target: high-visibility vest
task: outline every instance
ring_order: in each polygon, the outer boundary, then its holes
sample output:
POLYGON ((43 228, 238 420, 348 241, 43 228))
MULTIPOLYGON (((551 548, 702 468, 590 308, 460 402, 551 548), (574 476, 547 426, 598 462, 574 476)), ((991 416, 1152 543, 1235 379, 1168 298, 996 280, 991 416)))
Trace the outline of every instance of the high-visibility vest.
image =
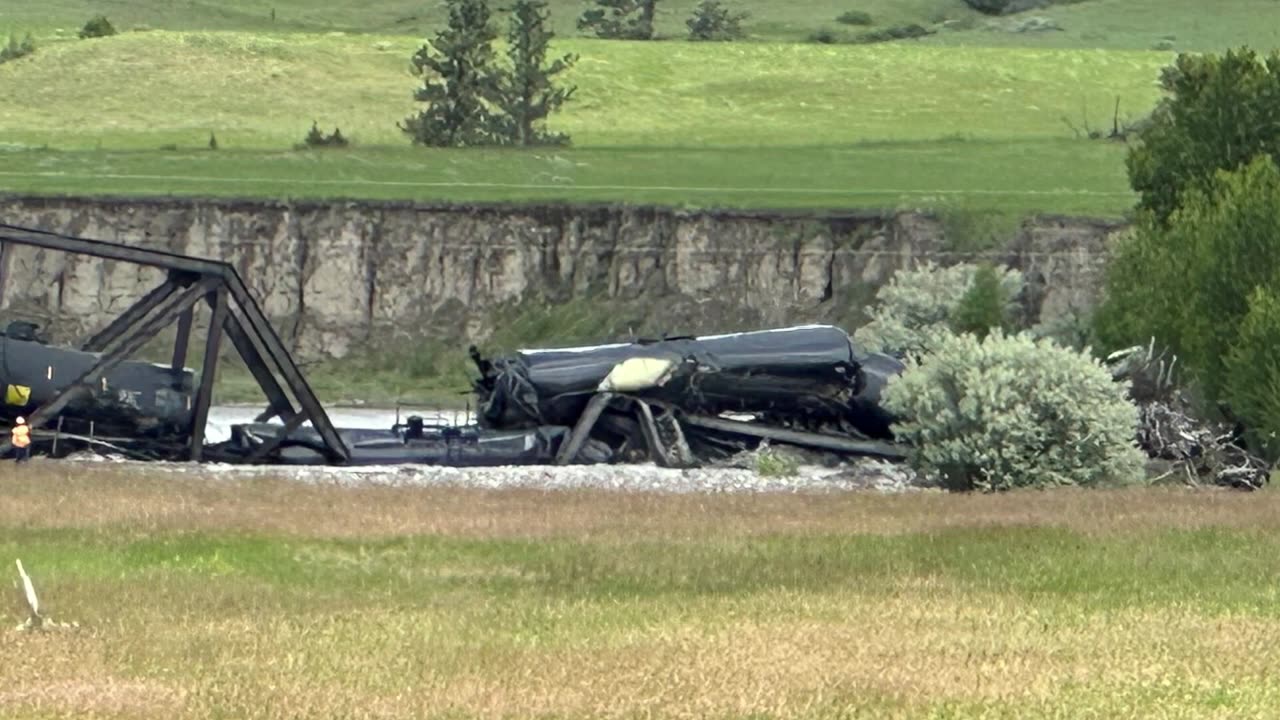
POLYGON ((23 424, 12 427, 12 443, 15 447, 24 448, 30 445, 30 429, 28 425, 23 424))

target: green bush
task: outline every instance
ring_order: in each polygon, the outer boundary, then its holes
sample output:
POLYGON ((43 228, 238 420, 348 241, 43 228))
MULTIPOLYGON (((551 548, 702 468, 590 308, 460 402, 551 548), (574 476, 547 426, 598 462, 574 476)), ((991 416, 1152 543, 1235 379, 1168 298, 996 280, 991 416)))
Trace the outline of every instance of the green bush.
POLYGON ((334 147, 347 147, 350 143, 349 139, 343 136, 339 128, 335 128, 333 133, 326 135, 320 130, 317 123, 313 121, 313 125, 305 137, 303 142, 300 148, 334 147))
POLYGON ((770 449, 766 449, 759 452, 756 459, 756 473, 763 477, 771 477, 778 478, 793 477, 798 474, 798 460, 793 456, 770 449))
POLYGON ((35 43, 31 35, 27 34, 21 42, 19 42, 16 35, 11 34, 8 41, 7 45, 0 47, 0 63, 20 58, 34 53, 36 48, 35 43))
POLYGON ((839 35, 830 29, 826 28, 821 28, 808 35, 808 41, 813 43, 824 44, 835 44, 841 41, 839 35))
POLYGON ((1158 221, 1165 222, 1179 206, 1183 194, 1190 189, 1206 190, 1213 183, 1216 172, 1238 170, 1259 155, 1268 155, 1280 161, 1280 124, 1273 119, 1280 116, 1280 50, 1264 58, 1247 48, 1228 52, 1224 55, 1179 55, 1174 66, 1165 69, 1160 82, 1167 95, 1141 130, 1126 160, 1131 187, 1140 194, 1139 208, 1153 213, 1158 221))
POLYGON ((1245 425, 1248 444, 1269 461, 1280 459, 1280 357, 1276 354, 1280 346, 1280 299, 1271 288, 1258 287, 1250 297, 1248 313, 1241 324, 1237 337, 1226 358, 1225 397, 1233 413, 1245 425))
POLYGON ((1012 309, 1010 289, 1003 284, 1001 276, 994 266, 985 263, 974 271, 969 288, 951 313, 950 320, 951 328, 958 333, 971 333, 982 339, 993 329, 1008 330, 1012 329, 1011 321, 1012 309))
POLYGON ((1166 226, 1151 213, 1144 213, 1137 228, 1114 245, 1107 269, 1104 298, 1096 314, 1096 331, 1103 347, 1118 348, 1145 344, 1152 338, 1183 360, 1185 375, 1193 381, 1208 409, 1226 400, 1224 390, 1231 381, 1231 370, 1226 364, 1227 351, 1236 345, 1257 288, 1272 288, 1280 272, 1280 169, 1268 156, 1261 156, 1238 172, 1218 174, 1207 192, 1191 188, 1166 226))
POLYGON ((118 33, 106 17, 101 15, 93 18, 88 21, 79 32, 79 37, 83 39, 105 37, 117 34, 118 33))
POLYGON ((922 476, 955 491, 996 491, 1020 487, 1085 486, 1136 481, 1142 477, 1145 459, 1135 444, 1138 410, 1127 398, 1127 384, 1114 381, 1110 372, 1091 356, 1024 335, 1007 336, 997 330, 982 340, 968 334, 945 336, 925 360, 910 360, 904 373, 890 382, 883 396, 884 407, 902 420, 893 427, 896 437, 907 445, 910 463, 922 476))
POLYGON ((868 44, 907 39, 916 39, 934 34, 935 31, 914 23, 912 24, 894 26, 862 34, 854 40, 859 43, 868 44))
POLYGON ((592 32, 598 37, 605 39, 640 40, 650 40, 654 38, 654 25, 656 17, 656 7, 659 0, 592 0, 597 7, 584 11, 577 21, 578 30, 592 32))
POLYGON ((701 0, 690 19, 686 23, 689 30, 689 39, 696 41, 727 41, 741 39, 745 35, 740 23, 750 16, 745 12, 733 12, 722 6, 720 0, 701 0))
POLYGON ((848 25, 868 26, 873 24, 873 19, 871 15, 865 11, 851 10, 843 13, 836 18, 837 22, 848 25))
MULTIPOLYGON (((915 269, 898 271, 877 293, 875 306, 870 313, 870 321, 855 331, 854 338, 860 347, 868 351, 898 354, 926 354, 938 340, 950 334, 957 319, 955 314, 971 291, 978 268, 972 264, 961 264, 944 267, 927 262, 915 269)), ((992 274, 997 277, 1000 297, 1013 298, 1018 294, 1023 284, 1022 274, 1014 269, 993 270, 992 274)), ((973 317, 965 318, 972 330, 973 317)), ((1012 313, 1006 308, 1006 318, 1012 313)))
POLYGON ((1007 8, 1013 4, 1014 0, 964 0, 968 5, 974 9, 982 13, 995 15, 1002 14, 1007 8))
POLYGON ((1044 2, 1037 0, 964 0, 972 8, 987 15, 1005 15, 1042 8, 1045 4, 1067 5, 1080 3, 1087 0, 1048 0, 1044 2))

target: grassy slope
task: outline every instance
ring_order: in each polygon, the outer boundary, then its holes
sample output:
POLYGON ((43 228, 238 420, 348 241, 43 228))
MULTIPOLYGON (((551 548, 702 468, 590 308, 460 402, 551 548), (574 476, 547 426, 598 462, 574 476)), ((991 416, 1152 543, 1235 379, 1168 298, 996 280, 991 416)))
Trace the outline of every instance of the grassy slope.
MULTIPOLYGON (((4 154, 0 188, 21 191, 287 195, 496 200, 557 198, 705 205, 798 206, 961 206, 972 209, 1117 214, 1129 205, 1119 147, 1071 141, 1063 116, 1079 125, 1086 108, 1095 126, 1104 126, 1115 95, 1131 118, 1149 110, 1156 70, 1170 55, 1147 50, 1167 38, 1179 50, 1214 50, 1243 42, 1267 49, 1280 44, 1280 7, 1272 0, 1231 0, 1206 13, 1200 0, 1090 0, 1036 12, 1061 22, 1064 32, 1014 33, 983 28, 1018 20, 981 18, 960 0, 823 0, 805 3, 741 0, 753 40, 796 40, 853 7, 871 12, 879 26, 904 22, 969 21, 975 29, 940 34, 922 41, 869 48, 764 44, 598 43, 572 38, 560 46, 584 54, 573 79, 581 85, 580 100, 555 122, 573 134, 577 148, 553 153, 414 152, 399 138, 393 124, 409 110, 408 51, 442 21, 441 6, 404 0, 335 5, 306 0, 211 0, 199 3, 129 0, 106 8, 122 29, 143 24, 173 30, 233 30, 240 34, 139 33, 92 43, 53 40, 55 27, 66 37, 100 5, 83 0, 52 0, 4 8, 0 27, 44 33, 38 56, 0 67, 0 83, 10 101, 0 107, 0 149, 47 145, 73 153, 13 152, 4 154), (324 158, 287 153, 313 118, 355 134, 365 149, 324 158), (224 149, 217 155, 189 151, 204 147, 212 130, 224 149), (314 34, 334 29, 370 35, 340 37, 314 34)), ((661 5, 660 32, 677 37, 692 0, 672 0, 661 5)), ((573 19, 585 5, 575 0, 552 0, 560 34, 574 36, 573 19)))
POLYGON ((255 718, 402 717, 905 718, 1264 717, 1280 702, 1275 584, 1280 572, 1277 497, 1162 491, 1020 493, 998 497, 910 496, 647 497, 608 494, 345 489, 270 481, 195 481, 112 471, 73 481, 35 464, 20 478, 3 469, 7 497, 0 509, 0 555, 23 558, 54 618, 82 623, 82 629, 27 636, 9 631, 20 619, 12 604, 0 608, 8 653, 0 668, 0 713, 7 717, 255 718))
POLYGON ((394 124, 412 109, 406 98, 415 83, 402 64, 415 42, 402 38, 149 32, 96 41, 55 43, 30 59, 0 66, 0 82, 17 90, 0 110, 0 138, 12 147, 44 146, 77 152, 6 152, 0 187, 42 191, 354 196, 501 200, 556 197, 718 205, 795 206, 919 206, 959 202, 1006 209, 1114 213, 1130 204, 1117 145, 1073 141, 1062 117, 1078 118, 1083 104, 1105 109, 1118 94, 1135 113, 1155 102, 1154 79, 1167 53, 1056 50, 948 49, 915 45, 827 46, 784 44, 717 45, 573 40, 560 45, 584 57, 572 76, 581 97, 555 124, 575 137, 576 149, 521 152, 415 150, 405 146, 394 124), (364 150, 323 155, 291 151, 313 118, 355 136, 364 150), (218 136, 220 152, 202 151, 211 130, 218 136), (156 149, 173 143, 176 153, 156 149))
MULTIPOLYGON (((104 11, 121 30, 141 26, 173 30, 334 31, 426 36, 445 19, 443 4, 406 0, 368 0, 358 3, 332 3, 315 0, 205 0, 201 2, 174 2, 170 0, 127 0, 105 4, 96 0, 48 0, 38 3, 11 3, 0 14, 0 31, 15 30, 51 34, 57 27, 72 35, 90 16, 104 11)), ((1215 4, 1210 14, 1203 0, 1086 0, 1081 3, 1050 8, 1033 14, 1056 19, 1064 28, 1063 32, 1020 34, 979 30, 931 38, 925 42, 957 42, 965 44, 1007 44, 1031 47, 1056 46, 1143 50, 1172 35, 1179 49, 1206 51, 1244 42, 1264 48, 1280 44, 1279 10, 1272 0, 1231 0, 1215 4)), ((833 19, 848 9, 869 11, 878 27, 906 23, 930 24, 946 20, 987 22, 987 18, 969 9, 963 0, 810 0, 786 3, 780 0, 734 0, 728 5, 752 13, 745 26, 753 40, 799 40, 821 27, 857 34, 862 28, 843 28, 833 19)), ((666 37, 681 37, 695 0, 661 0, 657 30, 666 37)), ((586 0, 550 0, 556 30, 562 35, 578 34, 573 21, 587 4, 586 0)))
MULTIPOLYGON (((132 0, 107 6, 95 0, 53 0, 44 3, 8 10, 0 21, 0 29, 10 26, 51 31, 57 27, 72 32, 91 16, 104 11, 121 30, 142 25, 158 29, 343 31, 388 34, 427 34, 448 16, 443 3, 425 3, 414 0, 371 0, 359 3, 328 3, 315 0, 217 0, 201 2, 172 2, 168 0, 132 0), (277 14, 274 22, 270 19, 273 7, 277 14)), ((833 22, 837 15, 855 5, 873 13, 878 25, 977 16, 960 0, 863 0, 851 4, 840 0, 812 0, 796 4, 772 0, 738 0, 731 4, 753 14, 746 26, 753 37, 773 39, 800 39, 816 28, 833 22)), ((660 0, 657 25, 660 36, 680 37, 688 30, 684 24, 697 0, 660 0)), ((575 20, 588 3, 584 0, 550 0, 554 25, 559 34, 576 34, 575 20)))
MULTIPOLYGON (((834 46, 763 44, 624 43, 575 39, 558 45, 583 57, 568 79, 578 86, 580 99, 555 123, 584 148, 625 147, 770 147, 847 145, 860 142, 933 140, 950 136, 1005 140, 1060 138, 1069 135, 1060 118, 1078 114, 1082 102, 1092 100, 1104 114, 1117 94, 1136 108, 1148 108, 1158 96, 1154 82, 1169 54, 1055 50, 1018 52, 1011 66, 1009 51, 978 48, 940 49, 912 45, 834 46)), ((77 149, 101 144, 120 149, 153 149, 164 143, 203 144, 212 129, 226 148, 284 149, 299 141, 313 118, 348 131, 365 144, 403 144, 395 123, 414 108, 409 96, 415 84, 404 63, 416 45, 411 39, 152 32, 52 46, 31 60, 0 66, 0 78, 18 91, 0 110, 0 129, 15 142, 77 149)))

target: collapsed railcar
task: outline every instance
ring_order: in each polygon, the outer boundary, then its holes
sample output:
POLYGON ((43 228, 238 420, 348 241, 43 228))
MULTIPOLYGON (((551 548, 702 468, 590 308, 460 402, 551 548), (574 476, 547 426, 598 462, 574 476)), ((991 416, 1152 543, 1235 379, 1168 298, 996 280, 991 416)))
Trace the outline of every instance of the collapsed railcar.
POLYGON ((475 385, 482 425, 499 428, 575 424, 594 394, 604 391, 630 392, 649 401, 695 415, 752 414, 787 426, 855 432, 867 437, 888 438, 891 419, 879 406, 879 395, 888 378, 902 370, 902 362, 890 356, 857 352, 848 333, 829 325, 806 326, 701 337, 682 337, 585 347, 522 350, 509 357, 488 360, 471 348, 481 376, 475 385), (656 372, 652 378, 627 377, 628 385, 618 385, 617 370, 630 361, 639 373, 650 367, 656 372))
MULTIPOLYGON (((429 425, 415 415, 386 429, 335 429, 349 452, 344 465, 418 464, 456 466, 579 464, 653 461, 666 466, 694 466, 757 447, 764 439, 842 454, 897 456, 889 427, 893 420, 879 404, 881 389, 904 366, 896 357, 858 352, 845 331, 825 324, 699 337, 679 337, 592 346, 521 350, 505 357, 487 357, 470 348, 479 373, 473 389, 478 410, 476 425, 460 426, 429 425)), ((197 378, 191 370, 144 362, 123 362, 75 395, 59 414, 58 433, 66 438, 65 450, 79 446, 73 440, 97 437, 107 447, 157 459, 174 458, 190 437, 197 378)), ((97 362, 102 354, 49 346, 28 323, 13 323, 0 334, 0 379, 6 394, 0 415, 10 420, 42 406, 97 362)), ((281 464, 325 464, 331 461, 324 437, 307 423, 251 423, 232 425, 229 439, 205 447, 205 460, 281 464)))
MULTIPOLYGON (((636 457, 673 465, 696 464, 755 447, 763 438, 841 453, 898 456, 890 445, 892 420, 879 403, 885 383, 904 368, 897 357, 858 351, 846 331, 826 324, 794 327, 699 337, 680 337, 583 347, 522 350, 509 357, 485 358, 474 348, 470 351, 480 373, 475 389, 481 427, 504 429, 572 425, 582 439, 605 443, 620 457, 636 457)), ((557 460, 571 463, 578 449, 571 438, 557 460)))
MULTIPOLYGON (((60 413, 60 431, 72 436, 77 434, 160 443, 183 441, 190 433, 195 376, 192 371, 154 363, 125 361, 119 364, 91 385, 84 385, 60 413)), ((53 398, 100 359, 101 354, 48 345, 33 323, 11 322, 0 334, 0 384, 4 393, 0 417, 11 423, 19 416, 27 416, 53 398)))
MULTIPOLYGON (((351 452, 350 464, 519 465, 653 461, 666 466, 693 466, 757 447, 764 439, 837 453, 897 457, 890 430, 892 419, 878 403, 885 383, 904 366, 896 357, 858 352, 846 332, 830 325, 806 326, 701 337, 677 337, 593 346, 522 350, 505 357, 484 357, 474 346, 470 352, 480 374, 473 387, 478 410, 477 424, 463 427, 425 425, 417 416, 386 430, 338 430, 351 452)), ((253 457, 271 462, 302 464, 323 462, 323 441, 313 430, 272 424, 234 425, 230 441, 208 448, 212 456, 233 460, 253 457)))

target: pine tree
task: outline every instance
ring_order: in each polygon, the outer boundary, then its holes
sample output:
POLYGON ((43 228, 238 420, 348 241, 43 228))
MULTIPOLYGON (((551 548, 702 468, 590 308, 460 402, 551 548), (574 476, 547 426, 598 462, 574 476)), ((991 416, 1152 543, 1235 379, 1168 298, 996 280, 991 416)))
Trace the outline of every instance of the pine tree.
POLYGON ((577 22, 578 30, 591 30, 599 37, 609 39, 648 40, 653 38, 657 0, 594 0, 597 7, 584 12, 577 22))
POLYGON ((737 40, 745 35, 739 24, 750 16, 747 12, 735 13, 722 6, 719 0, 701 0, 690 19, 686 23, 689 29, 689 40, 706 41, 737 40))
POLYGON ((546 58, 550 41, 555 35, 549 28, 549 16, 546 0, 517 0, 512 9, 508 34, 508 56, 511 68, 501 76, 497 104, 504 114, 504 135, 506 140, 519 145, 566 144, 570 139, 562 133, 549 133, 539 127, 544 120, 572 97, 577 87, 555 87, 552 78, 572 67, 579 57, 568 53, 546 65, 546 58))
POLYGON ((410 136, 415 144, 443 147, 483 144, 493 141, 499 124, 487 105, 496 95, 498 74, 493 66, 495 55, 491 44, 497 35, 490 25, 490 13, 485 0, 447 0, 449 8, 449 26, 437 34, 435 39, 417 51, 412 60, 415 72, 424 78, 423 85, 415 91, 414 100, 428 104, 425 109, 400 124, 401 130, 410 136))

